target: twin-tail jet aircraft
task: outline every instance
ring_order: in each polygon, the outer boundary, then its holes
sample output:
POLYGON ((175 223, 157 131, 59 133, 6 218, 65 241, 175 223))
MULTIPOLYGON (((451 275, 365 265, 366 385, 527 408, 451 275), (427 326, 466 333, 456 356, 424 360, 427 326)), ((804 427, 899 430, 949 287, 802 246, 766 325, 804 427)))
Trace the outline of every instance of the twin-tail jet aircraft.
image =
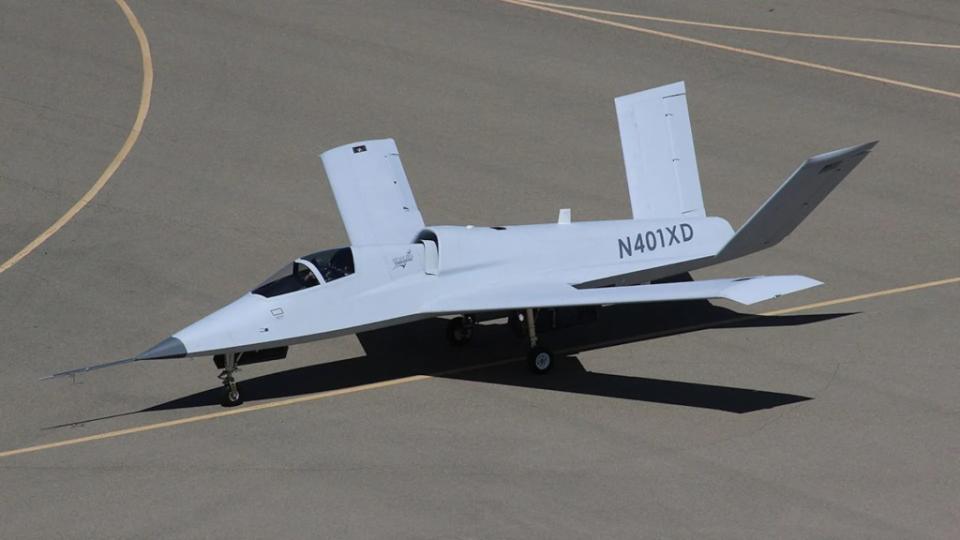
POLYGON ((241 397, 235 373, 240 365, 284 358, 290 345, 441 316, 451 316, 447 336, 455 345, 470 341, 478 317, 507 316, 529 344, 527 363, 534 373, 546 373, 554 363, 554 353, 538 339, 538 318, 568 307, 724 298, 747 305, 820 285, 819 281, 799 275, 743 277, 682 282, 650 283, 753 253, 778 244, 864 159, 876 143, 868 143, 811 157, 736 231, 722 218, 705 215, 683 81, 615 99, 633 219, 572 222, 569 209, 560 210, 557 223, 508 226, 425 226, 393 139, 360 141, 329 150, 321 155, 351 246, 315 252, 295 259, 242 297, 181 330, 134 358, 58 373, 57 377, 135 361, 213 356, 224 387, 223 405, 239 404, 241 397))

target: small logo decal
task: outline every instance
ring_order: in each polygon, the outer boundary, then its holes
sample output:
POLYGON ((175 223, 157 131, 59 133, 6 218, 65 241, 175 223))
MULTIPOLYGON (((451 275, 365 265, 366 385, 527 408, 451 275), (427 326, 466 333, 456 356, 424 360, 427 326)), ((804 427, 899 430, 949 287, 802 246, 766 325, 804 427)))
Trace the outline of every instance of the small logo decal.
POLYGON ((412 251, 408 249, 405 255, 399 257, 395 257, 391 260, 394 264, 394 269, 401 268, 405 268, 408 263, 413 261, 412 251))
POLYGON ((278 307, 270 310, 271 315, 272 315, 277 318, 282 318, 284 314, 284 312, 282 308, 278 307))

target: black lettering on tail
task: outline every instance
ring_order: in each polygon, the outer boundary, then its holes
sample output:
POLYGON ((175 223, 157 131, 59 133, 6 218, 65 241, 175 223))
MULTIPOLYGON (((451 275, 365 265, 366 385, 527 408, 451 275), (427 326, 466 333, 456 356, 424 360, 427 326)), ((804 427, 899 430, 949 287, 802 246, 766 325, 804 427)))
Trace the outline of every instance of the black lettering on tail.
POLYGON ((622 239, 618 239, 620 252, 620 259, 624 258, 624 253, 625 251, 627 256, 632 256, 632 251, 631 240, 629 236, 625 239, 627 240, 622 239))

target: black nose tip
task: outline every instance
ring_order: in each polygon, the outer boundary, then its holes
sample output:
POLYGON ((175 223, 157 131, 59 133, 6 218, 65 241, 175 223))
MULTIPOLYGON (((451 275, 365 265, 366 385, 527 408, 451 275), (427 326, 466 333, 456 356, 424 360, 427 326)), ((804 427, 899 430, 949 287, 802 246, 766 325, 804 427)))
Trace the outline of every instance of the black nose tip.
POLYGON ((186 356, 187 351, 182 341, 174 337, 168 337, 153 347, 135 357, 138 360, 164 359, 169 358, 181 358, 186 356))

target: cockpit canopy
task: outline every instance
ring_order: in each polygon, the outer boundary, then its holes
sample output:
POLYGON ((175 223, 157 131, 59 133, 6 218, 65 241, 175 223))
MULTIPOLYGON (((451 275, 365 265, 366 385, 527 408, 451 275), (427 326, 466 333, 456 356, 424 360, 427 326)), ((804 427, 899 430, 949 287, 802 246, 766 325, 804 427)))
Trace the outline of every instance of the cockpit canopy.
POLYGON ((251 292, 266 297, 272 297, 293 292, 336 280, 354 273, 354 262, 351 248, 347 247, 317 252, 297 259, 286 265, 251 292))

